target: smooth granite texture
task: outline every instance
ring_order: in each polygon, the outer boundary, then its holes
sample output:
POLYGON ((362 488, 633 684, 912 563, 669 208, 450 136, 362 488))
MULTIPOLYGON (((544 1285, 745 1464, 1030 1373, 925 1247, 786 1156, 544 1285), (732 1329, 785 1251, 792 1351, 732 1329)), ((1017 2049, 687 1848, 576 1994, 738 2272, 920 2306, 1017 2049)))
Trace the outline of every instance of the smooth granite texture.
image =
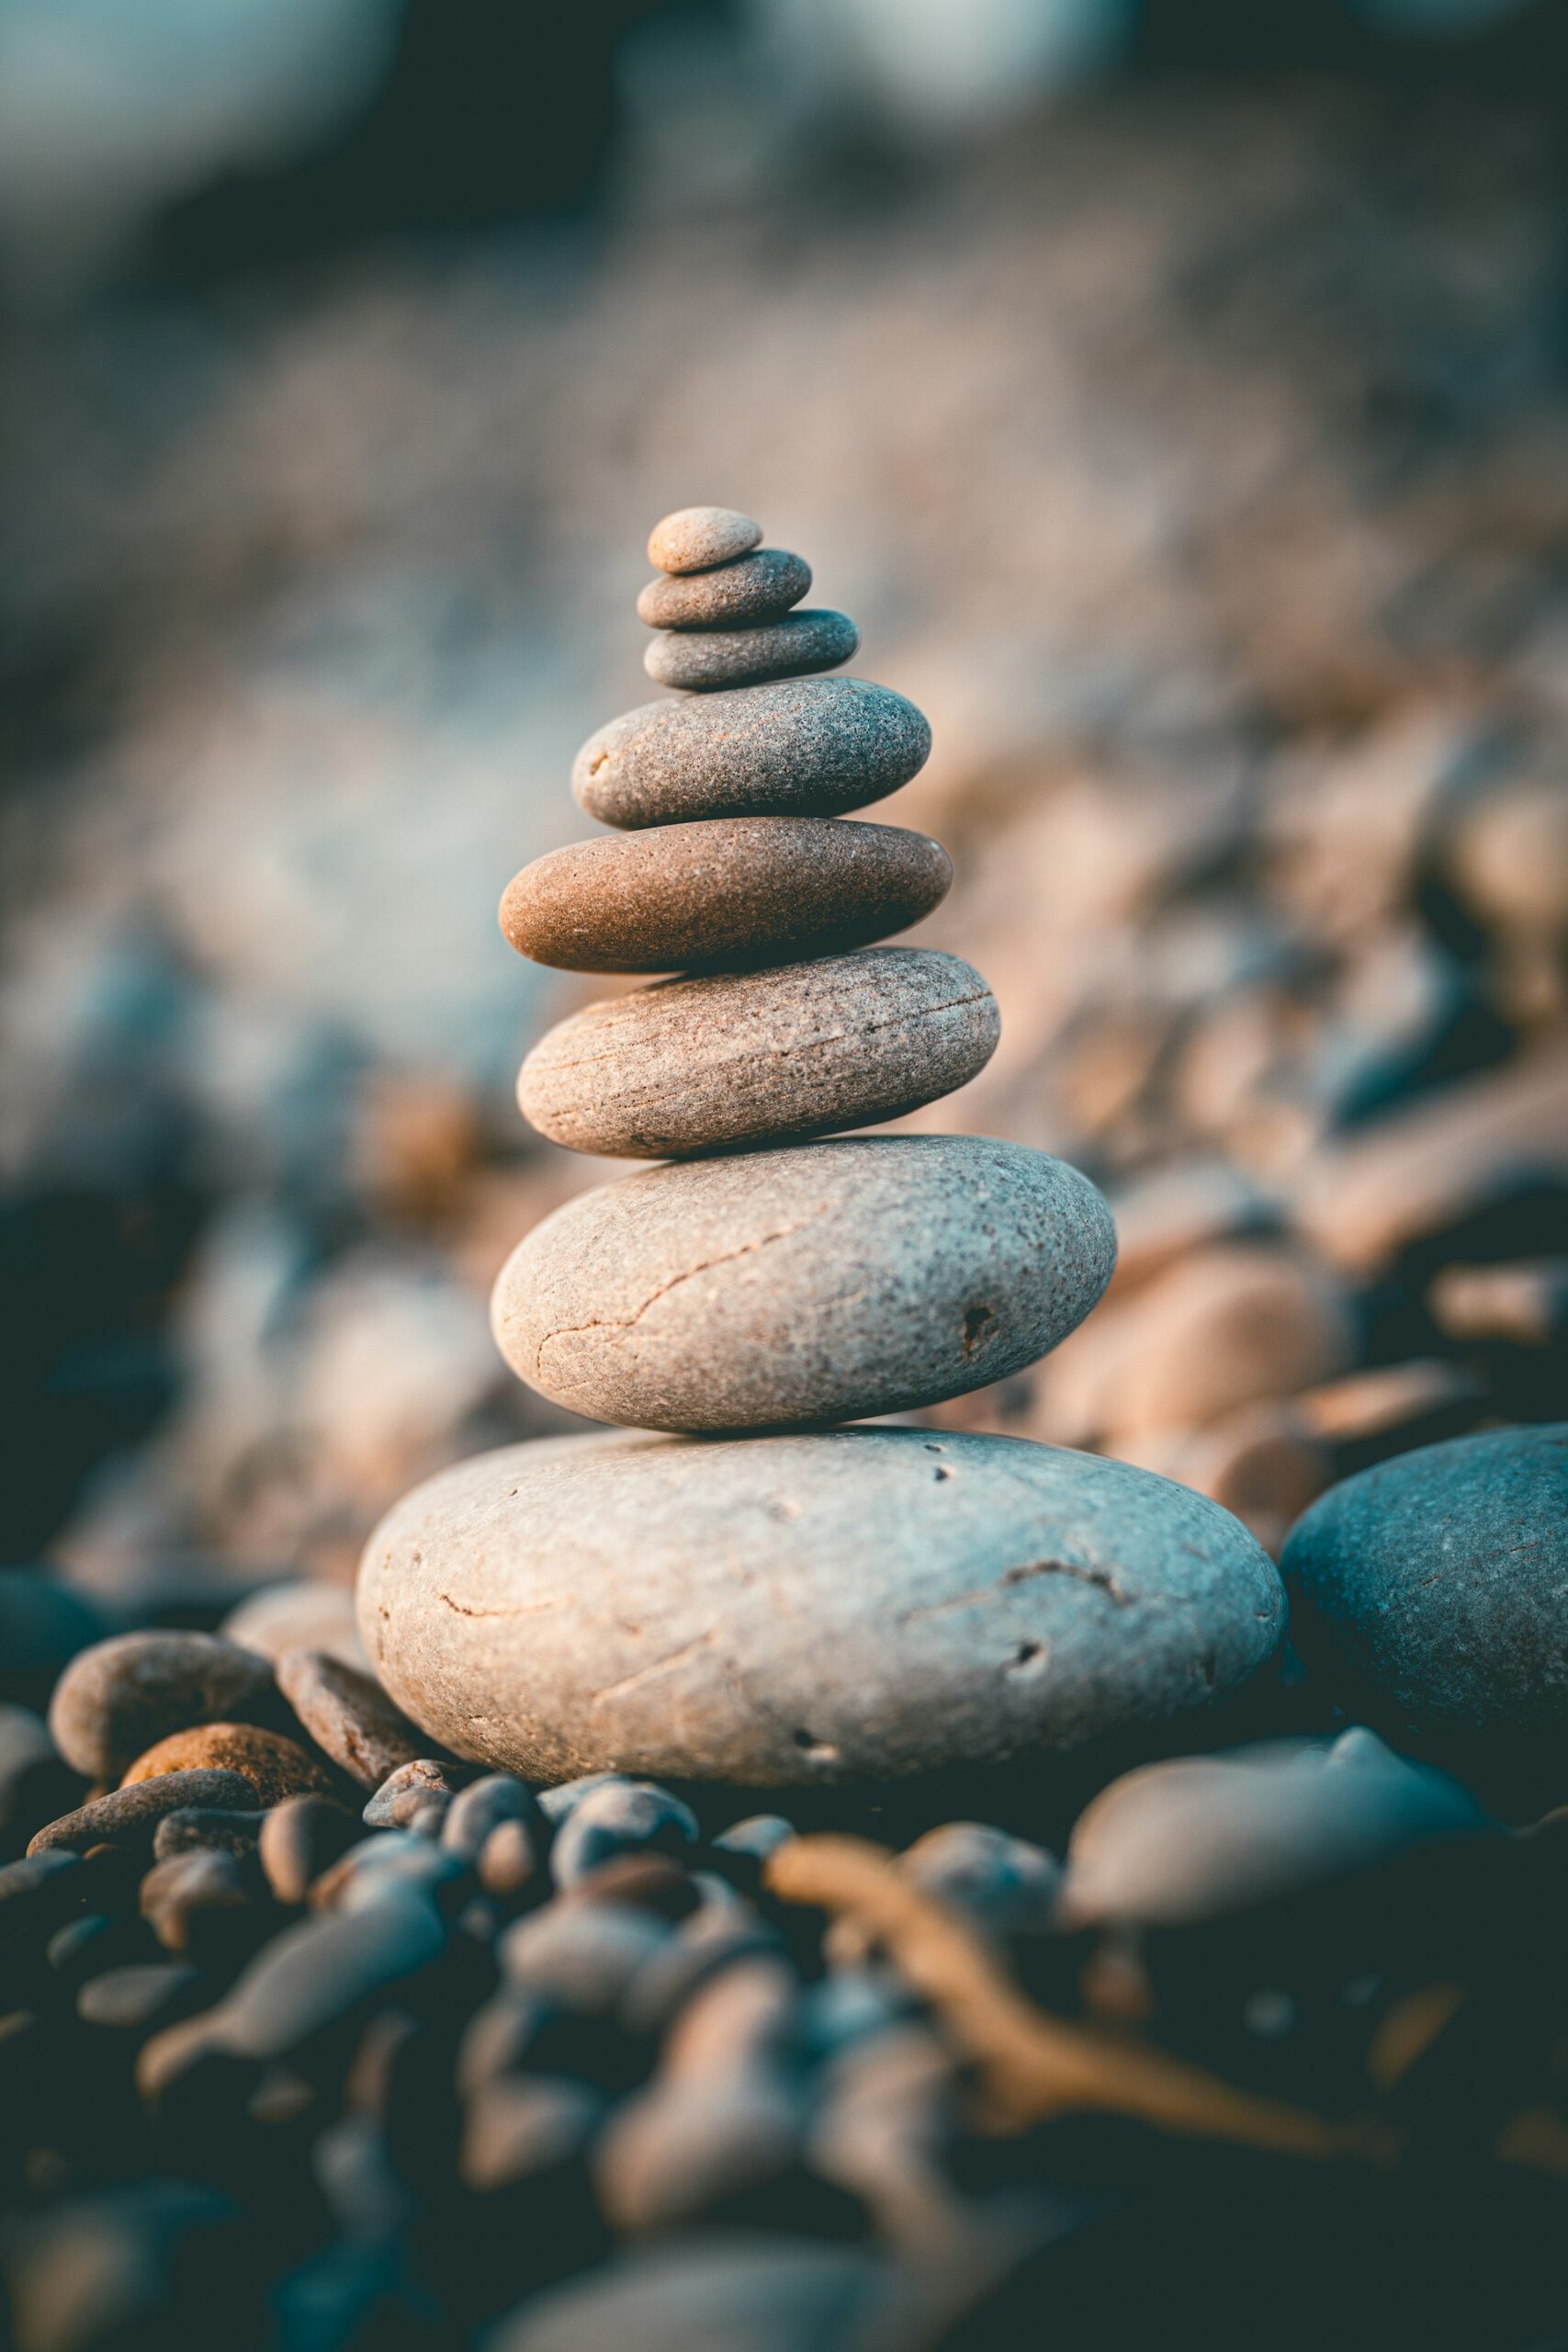
POLYGON ((941 846, 923 834, 897 828, 819 818, 718 819, 628 835, 602 836, 547 854, 521 871, 507 888, 499 911, 502 933, 521 955, 563 969, 634 973, 743 967, 852 948, 907 928, 938 905, 951 884, 952 865, 941 846))
POLYGON ((646 1170, 573 1198, 528 1234, 502 1267, 492 1295, 492 1327, 502 1356, 521 1378, 575 1412, 614 1423, 676 1430, 801 1427, 897 1411, 962 1394, 1004 1377, 1045 1352, 1080 1322, 1105 1288, 1115 1257, 1111 1214, 1091 1182, 1066 1163, 1023 1146, 982 1137, 920 1136, 815 1143, 646 1170))
POLYGON ((1400 1455, 1335 1486, 1307 1510, 1288 1539, 1281 1563, 1297 1616, 1296 1637, 1303 1659, 1341 1703, 1416 1752, 1447 1765, 1511 1810, 1562 1803, 1568 1738, 1568 1422, 1483 1431, 1400 1455))
POLYGON ((637 615, 648 627, 664 629, 731 629, 774 618, 797 604, 811 587, 812 571, 804 559, 789 551, 760 548, 753 552, 707 571, 685 576, 659 575, 646 584, 637 599, 637 615))
POLYGON ((663 1159, 785 1136, 798 1137, 886 1120, 950 1092, 975 1076, 993 1053, 1000 1030, 995 1000, 974 967, 944 953, 901 947, 876 947, 757 972, 672 980, 590 1006, 549 1031, 526 1057, 518 1079, 519 1107, 537 1130, 568 1148, 607 1156, 663 1159))
POLYGON ((513 1445, 444 1472, 399 1502, 368 1541, 357 1597, 363 1637, 389 1691, 434 1739, 469 1758, 548 1781, 601 1770, 754 1785, 890 1781, 912 1773, 1070 1751, 1094 1740, 1184 1718, 1244 1682, 1271 1656, 1284 1627, 1284 1600, 1275 1567, 1240 1524, 1205 1498, 1136 1467, 1013 1439, 900 1429, 852 1429, 805 1436, 714 1442, 596 1437, 513 1445))
POLYGON ((588 815, 626 831, 709 818, 750 815, 837 815, 877 801, 908 782, 924 764, 931 748, 929 723, 916 707, 888 688, 857 678, 809 678, 641 706, 598 729, 578 752, 571 775, 574 796, 588 815))
POLYGON ((813 608, 794 613, 764 626, 709 632, 671 633, 659 636, 647 647, 643 664, 649 677, 670 687, 702 693, 835 668, 851 659, 860 647, 859 630, 852 618, 832 610, 813 608))

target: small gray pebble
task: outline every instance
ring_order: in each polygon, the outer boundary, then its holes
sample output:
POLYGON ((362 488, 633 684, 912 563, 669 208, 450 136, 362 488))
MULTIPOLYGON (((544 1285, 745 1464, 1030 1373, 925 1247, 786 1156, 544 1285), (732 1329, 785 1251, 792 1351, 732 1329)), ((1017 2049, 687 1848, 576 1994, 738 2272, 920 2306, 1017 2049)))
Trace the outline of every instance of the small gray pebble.
POLYGON ((637 615, 648 627, 671 630, 731 628, 773 619, 799 602, 812 585, 811 569, 800 556, 782 549, 761 548, 697 574, 679 576, 661 574, 647 583, 637 600, 637 615))
POLYGON ((434 1758, 419 1758, 399 1766, 378 1785, 363 1808, 362 1820, 372 1828, 406 1826, 417 1806, 433 1799, 453 1798, 468 1776, 462 1769, 434 1758))
POLYGON ((699 1833, 695 1816, 683 1802, 651 1782, 627 1781, 589 1792, 558 1828, 549 1854, 552 1875, 558 1887, 570 1887, 619 1854, 651 1845, 669 1851, 694 1842, 699 1833))
POLYGON ((607 2014, 618 2002, 633 1975, 671 1936, 669 1925, 649 1912, 622 1904, 589 1902, 569 1906, 553 1904, 510 1926, 500 1939, 500 1954, 506 1981, 534 1999, 553 2001, 567 2008, 592 2015, 607 2014))
POLYGON ((859 628, 848 616, 826 608, 808 608, 760 626, 707 632, 675 632, 659 635, 645 650, 644 668, 660 684, 694 692, 707 692, 835 669, 853 656, 860 645, 859 628))
POLYGON ((77 1994, 76 2013, 86 2023, 120 2031, 150 2031, 196 2013, 210 1996, 211 1982, 199 1969, 184 1962, 170 1962, 121 1967, 96 1976, 84 1984, 77 1994))

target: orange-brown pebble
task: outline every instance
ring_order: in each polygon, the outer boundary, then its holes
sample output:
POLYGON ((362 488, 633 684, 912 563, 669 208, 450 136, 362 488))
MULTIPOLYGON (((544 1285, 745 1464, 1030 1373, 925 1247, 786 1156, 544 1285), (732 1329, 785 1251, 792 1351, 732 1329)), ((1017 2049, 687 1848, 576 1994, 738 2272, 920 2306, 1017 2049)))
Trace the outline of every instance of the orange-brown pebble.
POLYGON ((169 1735, 138 1758, 128 1770, 120 1785, 127 1786, 169 1773, 197 1769, 222 1769, 243 1775, 255 1790, 259 1805, 267 1807, 299 1794, 332 1792, 337 1786, 329 1769, 296 1742, 281 1735, 244 1724, 215 1724, 187 1728, 169 1735))

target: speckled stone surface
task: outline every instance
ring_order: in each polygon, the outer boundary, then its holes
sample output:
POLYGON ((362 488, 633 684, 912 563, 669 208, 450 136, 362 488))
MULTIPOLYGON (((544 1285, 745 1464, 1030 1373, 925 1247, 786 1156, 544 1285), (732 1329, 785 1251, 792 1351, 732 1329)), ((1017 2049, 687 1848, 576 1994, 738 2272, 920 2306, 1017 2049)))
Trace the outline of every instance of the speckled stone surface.
POLYGON ((647 550, 649 561, 660 571, 676 574, 694 573, 731 560, 757 547, 761 539, 761 526, 738 511, 716 505, 699 505, 675 511, 660 520, 649 536, 647 550))
POLYGON ((357 1587, 362 1633, 388 1689, 433 1738, 469 1758, 548 1781, 599 1770, 756 1785, 893 1781, 911 1773, 1070 1751, 1096 1739, 1183 1718, 1240 1685, 1271 1656, 1284 1627, 1284 1600, 1273 1564, 1235 1519, 1190 1490, 1129 1465, 1008 1438, 893 1428, 724 1442, 594 1437, 511 1446, 442 1473, 397 1504, 368 1542, 357 1587))
POLYGON ((600 821, 627 830, 734 814, 840 814, 886 797, 916 775, 931 752, 930 725, 916 707, 888 688, 857 678, 808 678, 645 705, 607 723, 590 737, 573 762, 572 788, 580 806, 600 821))
POLYGON ((931 911, 945 894, 953 869, 944 851, 927 836, 902 829, 816 818, 717 819, 629 835, 600 837, 548 854, 521 871, 503 894, 500 913, 502 931, 513 947, 536 961, 568 969, 634 973, 742 967, 787 957, 852 948, 905 928, 931 911))
POLYGON ((1044 1353, 1081 1320, 1106 1287, 1115 1254, 1111 1214, 1090 1182, 1064 1162, 1025 1147, 977 1136, 900 1136, 837 1140, 649 1169, 576 1197, 533 1229, 506 1261, 492 1293, 492 1328, 505 1361, 528 1384, 585 1417, 651 1429, 700 1430, 797 1427, 891 1412, 959 1395, 1003 1377, 1044 1353))
POLYGON ((1344 1705, 1416 1753, 1446 1765, 1504 1804, 1527 1809, 1562 1803, 1568 1743, 1568 1422, 1489 1430, 1403 1454, 1340 1483, 1310 1507, 1290 1535, 1281 1563, 1296 1612, 1295 1636, 1304 1658, 1344 1705))
POLYGON ((662 684, 694 692, 707 692, 836 668, 852 657, 861 644, 857 626, 846 616, 824 607, 793 613, 768 625, 728 630, 660 634, 647 647, 643 663, 649 675, 662 684))
POLYGON ((218 1770, 239 1773, 252 1783, 259 1805, 269 1806, 299 1793, 331 1793, 337 1786, 325 1765, 294 1740, 276 1733, 244 1724, 217 1723, 195 1726, 170 1735, 136 1758, 123 1777, 122 1787, 174 1772, 196 1770, 218 1770))
POLYGON ((669 630, 734 628, 773 618, 798 603, 811 587, 812 571, 803 558, 787 550, 760 548, 750 554, 705 572, 683 576, 659 575, 646 584, 637 599, 637 615, 648 627, 669 630))
POLYGON ((671 981, 589 1007, 548 1032, 525 1060, 518 1082, 519 1106, 537 1130, 570 1148, 612 1156, 657 1159, 878 1122, 950 1092, 977 1073, 994 1051, 1000 1025, 994 998, 973 967, 942 952, 883 946, 767 970, 671 981))
POLYGON ((61 1676, 51 1700, 48 1723, 57 1747, 68 1762, 88 1779, 117 1780, 138 1756, 169 1733, 206 1722, 276 1722, 280 1703, 269 1661, 231 1642, 193 1630, 148 1630, 113 1636, 80 1651, 61 1676))

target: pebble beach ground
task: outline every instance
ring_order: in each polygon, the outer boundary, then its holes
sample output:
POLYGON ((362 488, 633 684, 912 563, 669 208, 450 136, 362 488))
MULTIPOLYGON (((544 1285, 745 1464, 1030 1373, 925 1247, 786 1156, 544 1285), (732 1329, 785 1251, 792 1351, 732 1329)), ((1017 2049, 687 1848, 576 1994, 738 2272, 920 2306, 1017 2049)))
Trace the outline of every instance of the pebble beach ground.
MULTIPOLYGON (((1008 288, 1073 298, 1081 383, 1041 368, 1034 393, 1059 434, 1060 541, 1010 553, 1004 467, 983 519, 934 492, 888 503, 941 541, 901 595, 874 528, 806 528, 822 593, 853 601, 879 673, 931 710, 937 750, 883 817, 952 851, 906 868, 821 876, 815 923, 768 997, 722 944, 657 1023, 597 976, 549 998, 524 1100, 613 1158, 586 1187, 433 1046, 347 1086, 315 1033, 257 1035, 268 891, 313 906, 332 864, 310 791, 352 800, 389 733, 427 753, 436 732, 407 682, 353 747, 266 811, 299 857, 250 862, 152 810, 178 957, 130 956, 161 1039, 170 1128, 116 1147, 150 1204, 143 1287, 189 1374, 181 1401, 51 1541, 66 1569, 0 1577, 0 2230, 5 2321, 17 2352, 138 2352, 146 2345, 863 2352, 1183 2341, 1544 2350, 1561 2342, 1567 2214, 1563 1679, 1568 1411, 1567 808, 1555 756, 1557 396, 1524 321, 1540 291, 1523 213, 1529 167, 1496 206, 1414 250, 1377 164, 1381 134, 1337 111, 1292 142, 1242 111, 1229 145, 1254 204, 1290 244, 1292 205, 1348 172, 1367 192, 1357 281, 1408 306, 1401 351, 1491 339, 1515 354, 1480 414, 1448 414, 1431 386, 1425 462, 1397 478, 1374 463, 1381 410, 1318 375, 1312 300, 1280 279, 1266 336, 1226 310, 1235 185, 1211 200, 1142 128, 1085 130, 1097 192, 1039 248, 998 237, 998 346, 1028 343, 1008 288), (774 1478, 745 1487, 748 1449, 841 1442, 585 1437, 492 1365, 483 1295, 519 1233, 564 1216, 601 1283, 615 1268, 602 1179, 658 1189, 626 1159, 703 1150, 750 1114, 742 1073, 680 1105, 681 1135, 644 1133, 635 1083, 714 1003, 763 1006, 785 1075, 754 1114, 808 1136, 898 1108, 957 970, 1001 1006, 992 1045, 982 996, 891 1143, 942 1165, 944 1133, 1079 1167, 1104 1191, 1121 1255, 1102 1304, 1041 1362, 865 1434, 858 1573, 918 1549, 888 1704, 868 1707, 886 1657, 853 1648, 820 1519, 850 1505, 774 1478), (672 1492, 716 1564, 749 1510, 794 1573, 823 1579, 767 1750, 694 1769, 689 1727, 739 1739, 756 1714, 701 1684, 692 1708, 658 1704, 624 1604, 556 1754, 474 1748, 474 1678, 544 1669, 548 1645, 521 1644, 483 1577, 513 1573, 495 1531, 529 1472, 567 1592, 573 1559, 639 1590, 658 1569, 672 1492), (347 1575, 371 1523, 428 1471, 400 1509, 406 1589, 424 1510, 447 1524, 457 1481, 474 1578, 432 1610, 468 1649, 434 1737, 367 1670, 347 1575), (1010 1448, 1064 1445, 1117 1498, 1185 1489, 1181 1543, 1247 1576, 1248 1605, 1217 1629, 1160 1581, 1164 1555, 1120 1503, 1122 1550, 1010 1549, 1010 1448), (1115 237, 1166 296, 1167 376, 1133 437, 1169 527, 1154 545, 1118 518, 1119 436, 1099 397, 1126 367, 1081 241, 1115 237), (839 1781, 928 1748, 958 1646, 949 1602, 1000 1586, 999 1698, 979 1736, 868 1799, 839 1781), (852 958, 886 960, 893 1031, 870 1104, 864 1064, 791 1077, 790 1043, 852 958), (1021 1782, 1003 1763, 1044 1677, 1064 1673, 1086 1740, 1021 1782), (170 1155, 180 1115, 241 1162, 247 1133, 297 1163, 224 1188, 196 1214, 212 1162, 170 1155), (1201 503, 1170 451, 1224 378, 1235 397, 1201 503), (1150 1668, 1118 1750, 1089 1738, 1110 1659, 1150 1668), (585 1770, 603 1690, 660 1770, 585 1770), (866 945, 888 889, 934 910, 914 941, 866 945), (574 1099, 573 1037, 620 1057, 626 1083, 574 1099), (197 1076, 168 1046, 182 1021, 207 1038, 197 1076)), ((194 631, 244 680, 249 724, 305 749, 328 729, 222 617, 192 609, 139 701, 126 765, 134 776, 203 731, 169 683, 194 631)), ((884 264, 828 329, 893 379, 934 256, 884 264)), ((90 1009, 55 1009, 83 1057, 54 1107, 28 1096, 29 1164, 70 1167, 81 1086, 119 1098, 90 1009)), ((767 636, 814 586, 746 548, 722 614, 697 614, 767 636)), ((261 356, 275 390, 367 363, 351 325, 261 356)), ((617 789, 616 740, 579 793, 611 844, 660 842, 617 789)), ((564 853, 552 837, 470 845, 464 937, 517 854, 564 853)), ((355 878, 388 989, 416 992, 389 901, 355 878)), ((70 863, 107 778, 87 770, 44 865, 70 863)), ((898 428, 938 447, 953 424, 929 382, 898 428)), ((132 517, 179 524, 177 484, 144 480, 132 517)), ((580 653, 572 743, 604 698, 580 653)), ((1396 135, 1411 172, 1436 170, 1416 122, 1396 135)), ((678 598, 644 614, 673 639, 694 616, 678 598)))

